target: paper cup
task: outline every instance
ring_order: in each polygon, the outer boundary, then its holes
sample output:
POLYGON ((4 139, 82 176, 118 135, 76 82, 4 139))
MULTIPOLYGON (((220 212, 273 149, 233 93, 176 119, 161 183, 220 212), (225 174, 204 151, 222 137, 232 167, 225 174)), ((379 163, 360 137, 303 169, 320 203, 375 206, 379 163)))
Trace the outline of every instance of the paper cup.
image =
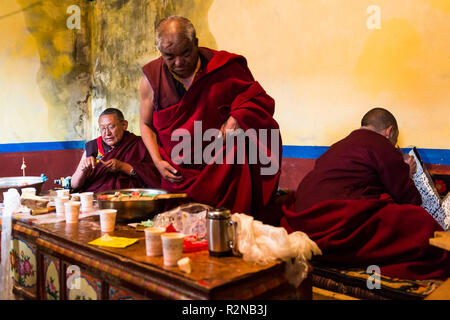
POLYGON ((161 234, 163 253, 164 266, 177 266, 177 261, 182 258, 183 244, 185 235, 181 233, 165 233, 161 234))
POLYGON ((100 222, 101 232, 113 232, 115 227, 115 219, 116 221, 117 210, 113 209, 102 209, 104 210, 99 210, 100 214, 100 222))
POLYGON ((66 223, 78 223, 79 220, 80 202, 72 201, 68 201, 64 203, 64 204, 66 223))
POLYGON ((145 235, 146 251, 146 255, 149 256, 159 256, 163 255, 162 246, 161 234, 165 233, 165 228, 157 227, 150 227, 145 229, 144 228, 145 235))
POLYGON ((70 190, 68 189, 59 189, 57 190, 56 191, 57 197, 68 197, 70 194, 70 190))
POLYGON ((69 201, 69 196, 64 196, 62 197, 57 197, 54 199, 56 211, 57 216, 62 217, 66 216, 65 215, 65 210, 64 203, 68 201, 69 201))
POLYGON ((30 188, 23 188, 21 189, 21 193, 22 197, 33 196, 37 195, 36 194, 36 189, 32 187, 28 187, 30 188))
POLYGON ((93 208, 93 199, 94 193, 92 192, 84 192, 79 194, 81 203, 81 211, 88 211, 88 210, 93 208))
POLYGON ((72 193, 74 194, 70 194, 71 201, 80 201, 80 194, 78 193, 72 193))

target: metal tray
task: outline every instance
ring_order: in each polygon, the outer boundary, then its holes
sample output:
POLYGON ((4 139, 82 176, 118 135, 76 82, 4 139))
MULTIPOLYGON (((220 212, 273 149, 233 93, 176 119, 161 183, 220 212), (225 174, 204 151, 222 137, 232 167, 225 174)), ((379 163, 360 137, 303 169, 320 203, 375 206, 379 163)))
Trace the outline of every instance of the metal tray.
MULTIPOLYGON (((152 218, 163 210, 165 203, 168 199, 144 200, 120 201, 112 201, 104 199, 97 199, 99 209, 116 209, 117 211, 116 222, 126 222, 147 220, 152 218)), ((115 190, 109 190, 98 193, 94 196, 114 194, 116 192, 126 193, 139 192, 146 194, 167 194, 168 192, 162 189, 119 189, 115 190)))
POLYGON ((15 177, 6 177, 0 178, 0 202, 3 202, 3 192, 7 192, 9 188, 14 188, 18 190, 21 195, 21 188, 28 188, 35 187, 37 196, 41 193, 42 187, 44 183, 43 178, 39 176, 17 176, 15 177), (25 183, 27 185, 21 185, 25 183))

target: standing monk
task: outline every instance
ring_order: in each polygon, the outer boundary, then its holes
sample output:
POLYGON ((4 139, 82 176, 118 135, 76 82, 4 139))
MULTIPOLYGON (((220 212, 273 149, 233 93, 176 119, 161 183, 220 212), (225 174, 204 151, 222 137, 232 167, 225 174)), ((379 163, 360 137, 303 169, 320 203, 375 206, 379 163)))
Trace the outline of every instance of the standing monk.
POLYGON ((224 51, 217 51, 199 46, 194 27, 187 18, 172 16, 161 21, 156 28, 156 41, 161 57, 143 66, 144 75, 140 83, 140 126, 142 138, 151 156, 162 177, 162 188, 171 192, 186 193, 193 200, 214 206, 224 206, 235 212, 251 214, 256 218, 269 223, 278 220, 264 210, 276 192, 280 175, 281 143, 277 122, 273 119, 274 101, 254 79, 244 57, 224 51), (265 131, 266 136, 264 140, 250 134, 245 145, 236 145, 232 148, 226 148, 224 141, 229 142, 233 137, 230 133, 247 132, 248 128, 258 133, 265 131), (276 168, 265 175, 266 162, 253 162, 255 154, 250 154, 256 146, 260 156, 262 151, 271 160, 269 165, 276 168), (207 141, 214 140, 215 152, 209 161, 205 160, 206 146, 205 137, 215 130, 220 134, 207 137, 207 141), (179 149, 180 132, 193 143, 183 150, 182 154, 174 152, 179 149), (245 158, 240 164, 229 161, 243 149, 245 158), (275 133, 277 139, 271 139, 275 133))
POLYGON ((281 223, 289 232, 300 230, 306 233, 321 249, 323 253, 320 259, 329 263, 366 268, 371 265, 378 265, 381 269, 381 274, 406 279, 421 279, 445 277, 449 271, 450 256, 443 250, 429 245, 429 239, 433 237, 435 231, 442 231, 441 225, 421 206, 421 196, 411 178, 416 169, 413 157, 405 156, 395 148, 399 131, 394 117, 387 109, 375 108, 368 112, 361 121, 361 128, 352 132, 349 136, 331 146, 316 162, 314 168, 299 184, 295 197, 283 207, 284 216, 281 223))
POLYGON ((123 114, 120 110, 113 108, 108 108, 102 112, 99 118, 99 127, 101 134, 98 138, 90 141, 86 143, 86 149, 71 180, 71 187, 77 192, 89 191, 96 192, 125 188, 159 188, 161 179, 141 138, 126 130, 129 123, 124 118, 123 114))

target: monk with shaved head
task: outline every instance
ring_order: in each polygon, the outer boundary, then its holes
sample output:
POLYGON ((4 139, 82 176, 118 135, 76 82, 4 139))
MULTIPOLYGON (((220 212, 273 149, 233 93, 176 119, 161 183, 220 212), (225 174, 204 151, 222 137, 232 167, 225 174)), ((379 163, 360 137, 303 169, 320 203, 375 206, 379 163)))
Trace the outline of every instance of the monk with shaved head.
POLYGON ((388 110, 376 107, 365 114, 361 121, 361 127, 342 140, 334 144, 317 160, 313 169, 300 183, 294 198, 290 199, 283 208, 284 216, 281 223, 289 232, 299 230, 304 232, 321 247, 323 254, 319 259, 331 265, 366 268, 371 265, 380 266, 382 275, 408 279, 445 278, 450 270, 450 256, 443 250, 429 245, 429 239, 433 237, 435 231, 442 231, 442 227, 426 210, 421 207, 422 199, 411 177, 416 168, 414 160, 395 148, 399 132, 396 119, 388 110))
POLYGON ((272 217, 272 212, 265 210, 276 194, 279 180, 281 163, 281 139, 278 134, 274 139, 271 133, 278 133, 279 126, 273 117, 275 105, 273 100, 253 77, 243 56, 223 51, 219 51, 199 46, 194 25, 185 17, 171 16, 160 21, 156 27, 155 40, 161 57, 150 62, 143 67, 143 76, 140 83, 140 128, 142 137, 151 156, 162 177, 161 187, 171 192, 187 193, 190 199, 213 206, 223 206, 235 212, 250 214, 266 223, 279 222, 279 217, 272 217), (268 134, 264 140, 249 134, 244 146, 237 143, 231 148, 226 148, 225 142, 229 142, 243 132, 247 133, 268 134), (258 150, 269 154, 270 161, 260 161, 261 157, 248 154, 249 150, 258 150), (187 142, 182 149, 179 144, 187 142), (274 170, 265 170, 267 165, 274 170))

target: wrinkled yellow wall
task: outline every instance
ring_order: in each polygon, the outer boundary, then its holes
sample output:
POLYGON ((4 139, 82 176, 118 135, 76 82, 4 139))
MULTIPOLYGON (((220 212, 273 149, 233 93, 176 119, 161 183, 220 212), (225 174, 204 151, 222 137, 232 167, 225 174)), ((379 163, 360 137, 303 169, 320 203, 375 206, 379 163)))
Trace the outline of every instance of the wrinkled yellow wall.
POLYGON ((86 21, 87 14, 86 1, 62 0, 3 0, 0 9, 0 88, 0 104, 2 112, 0 131, 0 143, 35 142, 51 141, 80 140, 85 136, 87 127, 86 123, 89 118, 89 109, 88 105, 90 72, 89 37, 86 21), (84 27, 80 30, 69 30, 66 25, 66 20, 70 15, 66 14, 67 7, 77 3, 82 9, 81 20, 84 27))
POLYGON ((0 143, 91 139, 97 135, 95 120, 103 108, 110 106, 121 108, 130 122, 130 129, 138 134, 139 82, 142 65, 159 55, 154 46, 154 25, 160 18, 173 14, 186 15, 197 27, 200 44, 245 55, 255 77, 276 101, 276 117, 281 127, 284 145, 330 145, 358 126, 361 117, 371 106, 383 106, 392 111, 398 120, 401 132, 400 140, 401 146, 416 145, 422 148, 450 149, 450 41, 450 0, 212 0, 117 0, 89 2, 85 0, 2 0, 0 16, 0 99, 2 114, 0 130, 0 143), (68 30, 66 26, 66 8, 73 4, 79 5, 82 11, 82 30, 68 30), (371 16, 366 10, 371 4, 381 8, 381 29, 370 30, 366 25, 371 16))

